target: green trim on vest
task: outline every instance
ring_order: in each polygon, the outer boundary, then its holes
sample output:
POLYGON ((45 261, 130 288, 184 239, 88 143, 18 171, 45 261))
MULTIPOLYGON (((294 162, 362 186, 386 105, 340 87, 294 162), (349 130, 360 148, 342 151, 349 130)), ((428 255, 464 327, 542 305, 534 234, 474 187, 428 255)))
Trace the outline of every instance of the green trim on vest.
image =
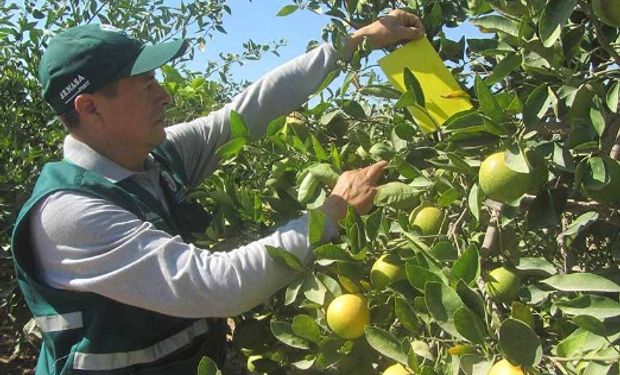
MULTIPOLYGON (((58 191, 75 191, 113 202, 171 235, 181 234, 185 239, 190 232, 174 212, 178 201, 167 199, 172 215, 155 199, 137 184, 125 181, 115 184, 96 173, 87 170, 66 161, 45 164, 30 198, 19 213, 13 233, 12 249, 18 283, 38 325, 42 328, 43 342, 36 370, 36 374, 93 374, 86 369, 96 370, 97 374, 124 374, 133 373, 166 374, 173 372, 184 374, 195 374, 199 359, 206 353, 219 363, 224 359, 225 327, 222 319, 199 320, 174 317, 124 304, 93 293, 70 291, 51 288, 37 280, 30 242, 29 214, 34 206, 48 195, 58 191)), ((166 142, 152 153, 162 169, 162 173, 168 173, 177 185, 171 188, 179 193, 179 200, 187 190, 187 181, 182 162, 172 144, 166 142)))

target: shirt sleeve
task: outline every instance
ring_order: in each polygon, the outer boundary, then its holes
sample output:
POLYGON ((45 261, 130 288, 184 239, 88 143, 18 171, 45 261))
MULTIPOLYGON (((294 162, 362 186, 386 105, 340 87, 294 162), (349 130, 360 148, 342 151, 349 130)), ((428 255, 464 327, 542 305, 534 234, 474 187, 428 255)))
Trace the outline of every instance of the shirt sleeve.
POLYGON ((229 120, 231 109, 240 114, 250 131, 252 137, 259 137, 264 133, 269 122, 276 118, 289 113, 307 101, 309 96, 318 88, 330 71, 335 70, 339 54, 331 44, 324 44, 311 51, 288 62, 265 75, 234 98, 232 102, 215 112, 187 123, 178 124, 167 128, 167 137, 175 146, 184 162, 184 166, 191 185, 195 186, 216 169, 219 161, 215 154, 216 150, 230 139, 230 129, 229 120))
POLYGON ((247 311, 265 301, 277 291, 300 275, 270 258, 264 245, 283 248, 295 255, 305 264, 311 261, 312 255, 307 242, 307 215, 292 221, 277 229, 269 236, 227 252, 208 251, 186 243, 178 236, 171 236, 120 207, 104 200, 72 192, 55 192, 33 209, 30 219, 34 255, 40 279, 55 288, 96 293, 123 303, 174 316, 195 318, 202 317, 230 317, 247 311))

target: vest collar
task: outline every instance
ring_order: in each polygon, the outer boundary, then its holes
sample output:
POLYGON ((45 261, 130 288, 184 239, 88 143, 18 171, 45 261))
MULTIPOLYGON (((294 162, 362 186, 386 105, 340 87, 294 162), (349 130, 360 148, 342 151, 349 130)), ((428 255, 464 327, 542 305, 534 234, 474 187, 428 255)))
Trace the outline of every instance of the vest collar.
MULTIPOLYGON (((87 170, 100 174, 112 183, 116 183, 140 173, 146 173, 144 172, 134 172, 123 167, 102 155, 97 152, 85 143, 78 140, 70 135, 66 135, 64 142, 63 155, 65 159, 87 170)), ((153 156, 149 154, 145 162, 146 172, 150 170, 157 167, 153 156)))

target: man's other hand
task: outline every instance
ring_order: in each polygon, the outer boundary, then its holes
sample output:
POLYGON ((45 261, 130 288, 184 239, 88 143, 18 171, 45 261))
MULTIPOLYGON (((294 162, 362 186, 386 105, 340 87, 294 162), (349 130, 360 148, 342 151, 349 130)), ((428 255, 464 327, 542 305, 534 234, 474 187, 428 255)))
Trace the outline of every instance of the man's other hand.
POLYGON ((377 188, 376 184, 378 180, 382 175, 388 163, 385 161, 381 161, 367 167, 342 173, 332 191, 330 195, 322 206, 323 211, 332 221, 335 224, 346 215, 346 210, 348 205, 353 206, 359 214, 365 214, 369 212, 373 205, 373 201, 377 188))
POLYGON ((355 31, 350 37, 349 41, 351 50, 355 50, 365 37, 368 39, 372 48, 376 49, 385 47, 398 42, 421 39, 425 34, 425 29, 419 17, 411 13, 398 9, 396 9, 374 22, 355 31))

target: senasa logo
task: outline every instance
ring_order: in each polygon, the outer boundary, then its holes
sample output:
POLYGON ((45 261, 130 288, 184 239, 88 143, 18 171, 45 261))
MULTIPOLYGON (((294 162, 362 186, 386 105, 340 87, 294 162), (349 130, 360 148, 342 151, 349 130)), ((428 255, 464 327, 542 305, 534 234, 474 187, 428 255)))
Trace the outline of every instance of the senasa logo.
POLYGON ((61 90, 60 95, 60 99, 67 103, 83 90, 90 85, 90 81, 86 80, 82 75, 78 75, 72 80, 61 90))

